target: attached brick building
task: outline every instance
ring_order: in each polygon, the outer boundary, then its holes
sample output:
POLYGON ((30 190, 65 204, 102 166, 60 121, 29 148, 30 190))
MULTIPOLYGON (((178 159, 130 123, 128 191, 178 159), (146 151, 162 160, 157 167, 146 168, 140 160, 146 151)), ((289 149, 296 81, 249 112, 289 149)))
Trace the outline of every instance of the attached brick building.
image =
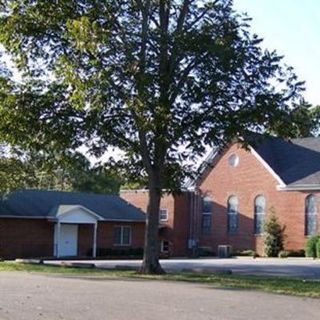
POLYGON ((130 249, 142 249, 144 244, 145 215, 142 211, 117 196, 53 191, 25 190, 11 193, 3 198, 0 203, 0 257, 5 258, 43 257, 88 256, 95 256, 101 252, 107 252, 111 250, 120 250, 124 252, 130 249))
MULTIPOLYGON (((168 221, 160 221, 160 226, 164 226, 167 231, 163 236, 159 232, 162 242, 167 240, 170 244, 170 255, 179 256, 190 254, 199 248, 216 254, 219 245, 231 245, 234 251, 252 249, 263 255, 262 225, 267 215, 274 212, 285 229, 285 250, 298 250, 303 249, 307 236, 319 232, 320 166, 320 138, 314 138, 296 139, 289 141, 274 137, 264 138, 260 138, 252 143, 247 149, 241 148, 239 144, 233 144, 223 150, 214 152, 208 160, 202 165, 203 170, 192 191, 184 192, 181 196, 164 195, 161 204, 161 212, 168 211, 168 221)), ((127 191, 120 193, 123 198, 145 211, 147 204, 147 191, 127 191)))

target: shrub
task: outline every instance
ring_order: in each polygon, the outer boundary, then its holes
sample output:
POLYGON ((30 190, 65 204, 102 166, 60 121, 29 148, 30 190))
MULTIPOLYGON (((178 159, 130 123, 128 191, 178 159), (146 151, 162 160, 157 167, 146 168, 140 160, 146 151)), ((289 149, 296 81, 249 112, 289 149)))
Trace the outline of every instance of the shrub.
MULTIPOLYGON (((141 248, 97 248, 97 257, 142 257, 143 255, 143 249, 141 248)), ((88 256, 92 256, 92 249, 90 249, 87 253, 88 256)))
POLYGON ((305 257, 305 251, 303 250, 282 250, 281 252, 280 250, 278 257, 279 255, 279 258, 296 257, 305 257))
POLYGON ((310 237, 309 237, 306 243, 305 248, 306 256, 309 257, 316 258, 317 256, 317 243, 320 238, 320 235, 315 235, 310 237))
POLYGON ((238 251, 234 253, 234 256, 243 256, 256 257, 259 255, 253 250, 245 250, 241 251, 238 251))
POLYGON ((269 257, 277 257, 280 251, 283 250, 284 234, 285 227, 282 227, 278 221, 278 220, 276 216, 273 211, 271 214, 265 222, 264 225, 264 251, 266 256, 269 257))
POLYGON ((290 252, 286 250, 283 250, 279 252, 278 257, 281 258, 285 258, 289 257, 290 253, 290 252))
POLYGON ((319 238, 316 244, 316 252, 317 258, 320 258, 320 238, 319 238))

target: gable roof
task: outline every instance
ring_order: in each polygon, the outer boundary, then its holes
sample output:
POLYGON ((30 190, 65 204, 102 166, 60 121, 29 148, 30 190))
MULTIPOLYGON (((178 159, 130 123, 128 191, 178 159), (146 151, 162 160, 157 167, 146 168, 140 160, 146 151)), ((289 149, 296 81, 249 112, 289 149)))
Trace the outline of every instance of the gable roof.
POLYGON ((90 210, 105 220, 114 221, 134 221, 141 222, 145 221, 145 214, 139 209, 130 204, 118 196, 114 195, 93 194, 89 193, 55 191, 37 190, 23 190, 10 193, 2 198, 0 202, 0 216, 25 217, 35 218, 39 217, 46 218, 53 218, 59 211, 58 209, 68 208, 68 206, 82 206, 90 210))
MULTIPOLYGON (((254 151, 267 165, 280 180, 288 187, 316 187, 320 189, 320 138, 315 138, 315 137, 286 140, 281 138, 269 136, 265 136, 254 134, 249 139, 250 149, 254 151)), ((226 149, 220 150, 217 153, 215 149, 201 166, 201 174, 198 183, 202 181, 203 178, 215 165, 226 151, 226 149)))

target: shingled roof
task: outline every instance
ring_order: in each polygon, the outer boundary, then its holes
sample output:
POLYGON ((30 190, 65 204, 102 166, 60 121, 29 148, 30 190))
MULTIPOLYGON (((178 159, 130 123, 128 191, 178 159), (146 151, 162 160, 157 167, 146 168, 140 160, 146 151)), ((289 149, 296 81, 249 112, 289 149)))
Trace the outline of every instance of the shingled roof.
POLYGON ((293 139, 287 141, 283 139, 274 137, 268 137, 262 139, 252 146, 259 155, 260 155, 287 186, 307 186, 320 185, 320 138, 313 138, 315 137, 307 138, 293 139))
POLYGON ((52 213, 57 212, 56 208, 63 206, 77 205, 82 206, 92 211, 107 221, 130 221, 141 222, 145 221, 145 214, 139 209, 130 204, 118 196, 114 195, 108 195, 85 193, 56 191, 36 190, 22 190, 20 191, 16 191, 2 197, 0 204, 0 216, 25 217, 36 218, 34 217, 52 218, 52 213))

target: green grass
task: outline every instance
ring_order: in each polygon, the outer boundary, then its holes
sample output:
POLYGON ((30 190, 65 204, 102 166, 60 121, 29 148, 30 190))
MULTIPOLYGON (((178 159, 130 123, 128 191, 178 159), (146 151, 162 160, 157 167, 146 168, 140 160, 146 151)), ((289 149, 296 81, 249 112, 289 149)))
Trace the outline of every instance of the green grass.
POLYGON ((279 294, 283 294, 307 297, 320 298, 320 282, 316 281, 282 277, 271 277, 232 275, 217 273, 189 273, 185 272, 169 273, 162 275, 143 275, 133 271, 91 269, 81 268, 63 267, 5 262, 0 262, 0 271, 18 271, 33 272, 61 274, 80 277, 101 277, 101 279, 126 279, 131 278, 145 280, 180 281, 187 282, 200 283, 212 286, 214 288, 234 288, 250 290, 256 290, 279 294))

